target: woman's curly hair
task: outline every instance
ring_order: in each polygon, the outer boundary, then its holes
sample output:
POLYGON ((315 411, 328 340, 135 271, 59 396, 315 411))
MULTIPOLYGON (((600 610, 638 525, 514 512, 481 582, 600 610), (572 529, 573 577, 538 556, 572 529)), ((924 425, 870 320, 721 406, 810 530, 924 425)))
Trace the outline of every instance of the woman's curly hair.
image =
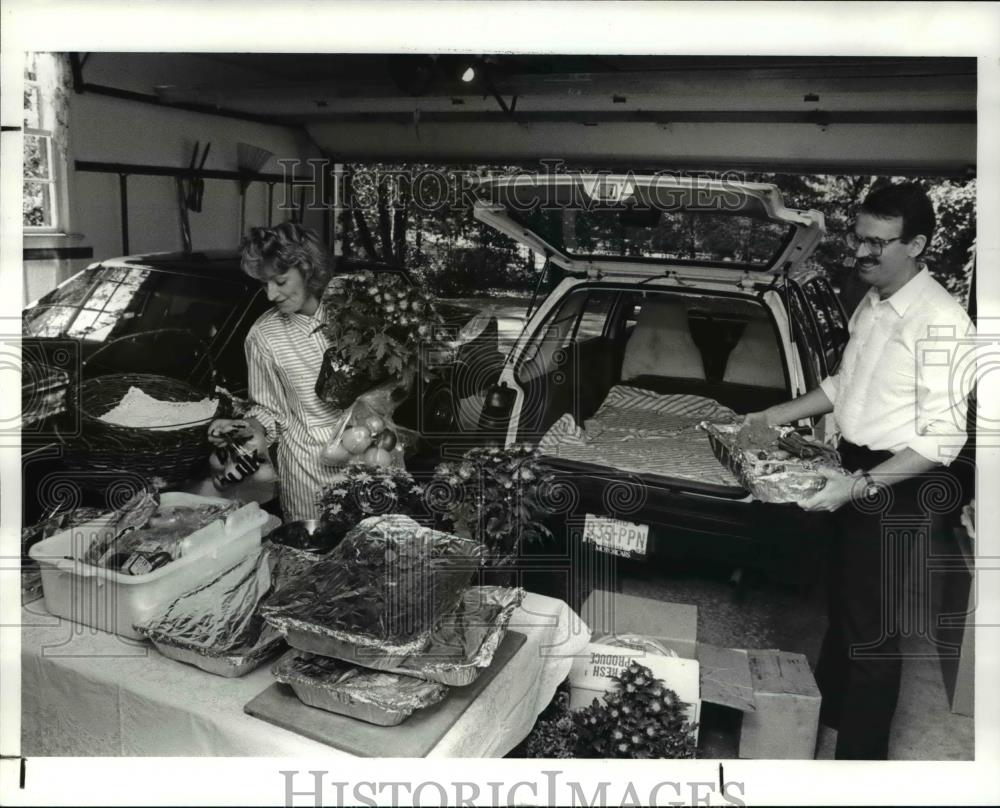
POLYGON ((272 227, 253 227, 241 244, 241 268, 245 273, 258 280, 265 282, 274 276, 286 273, 290 268, 296 268, 301 272, 308 290, 320 298, 332 276, 332 266, 329 254, 315 231, 292 222, 285 222, 272 227))

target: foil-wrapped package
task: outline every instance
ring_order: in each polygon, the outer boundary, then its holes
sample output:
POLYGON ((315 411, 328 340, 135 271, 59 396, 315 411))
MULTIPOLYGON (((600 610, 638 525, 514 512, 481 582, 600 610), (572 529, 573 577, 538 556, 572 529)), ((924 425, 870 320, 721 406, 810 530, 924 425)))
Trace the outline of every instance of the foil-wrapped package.
POLYGON ((415 711, 440 702, 448 691, 444 685, 402 675, 369 670, 338 660, 293 650, 285 655, 272 669, 272 673, 278 681, 291 686, 299 699, 308 705, 382 726, 398 725, 415 711))
POLYGON ((480 586, 467 589, 458 608, 444 619, 432 633, 428 647, 419 654, 409 658, 393 672, 409 675, 457 687, 469 685, 490 665, 497 649, 504 638, 511 616, 526 595, 524 589, 493 586, 480 586))
POLYGON ((730 469, 745 489, 758 501, 773 503, 785 503, 798 502, 822 489, 828 481, 820 470, 830 470, 845 474, 835 453, 818 444, 810 457, 799 456, 781 447, 795 431, 788 427, 757 427, 749 429, 738 424, 715 424, 703 422, 698 426, 706 432, 714 453, 721 463, 730 469))
POLYGON ((210 672, 226 676, 239 676, 259 665, 281 648, 283 639, 278 631, 264 622, 259 612, 259 604, 272 587, 271 564, 265 551, 252 555, 207 583, 176 599, 163 610, 135 627, 138 632, 152 641, 164 655, 195 665, 210 672))
POLYGON ((432 630, 457 607, 474 570, 480 563, 482 548, 473 541, 423 527, 407 516, 390 515, 367 518, 352 529, 334 551, 272 596, 261 608, 266 620, 285 634, 289 644, 298 649, 381 669, 394 668, 429 645, 432 630))

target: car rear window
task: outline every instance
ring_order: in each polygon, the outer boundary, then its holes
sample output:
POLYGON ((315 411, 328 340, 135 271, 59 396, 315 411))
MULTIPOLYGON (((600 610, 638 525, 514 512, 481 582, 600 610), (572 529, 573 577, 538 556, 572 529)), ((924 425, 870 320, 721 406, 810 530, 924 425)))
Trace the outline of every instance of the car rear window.
POLYGON ((791 225, 741 213, 709 210, 696 211, 634 210, 615 208, 601 208, 592 210, 572 209, 552 210, 538 209, 513 217, 570 257, 583 258, 591 257, 670 261, 682 264, 702 264, 738 268, 765 268, 772 265, 792 236, 794 229, 791 225))
POLYGON ((91 342, 103 342, 128 335, 167 328, 188 330, 203 341, 210 341, 222 328, 237 306, 248 297, 243 285, 222 279, 185 275, 139 267, 99 267, 83 272, 44 297, 23 313, 23 332, 28 337, 69 337, 91 342))

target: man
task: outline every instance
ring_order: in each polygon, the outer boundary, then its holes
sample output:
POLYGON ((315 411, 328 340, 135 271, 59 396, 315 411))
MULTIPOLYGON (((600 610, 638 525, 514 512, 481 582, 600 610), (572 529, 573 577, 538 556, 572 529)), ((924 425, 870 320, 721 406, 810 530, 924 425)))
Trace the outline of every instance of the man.
POLYGON ((863 201, 846 243, 854 251, 859 278, 871 287, 850 320, 850 338, 837 374, 823 380, 819 387, 796 399, 747 416, 747 421, 783 424, 832 412, 841 436, 839 448, 843 464, 852 476, 830 473, 824 488, 798 504, 808 511, 832 511, 835 529, 828 574, 829 624, 815 674, 823 697, 821 721, 838 732, 836 755, 838 759, 887 759, 890 726, 898 695, 902 663, 898 635, 905 584, 900 567, 913 568, 927 552, 929 533, 943 525, 942 514, 956 504, 934 494, 951 490, 940 472, 957 456, 966 438, 957 426, 964 424, 970 378, 951 378, 954 364, 940 358, 953 355, 958 339, 974 336, 969 317, 919 260, 932 236, 935 224, 934 208, 923 190, 913 183, 877 188, 863 201))

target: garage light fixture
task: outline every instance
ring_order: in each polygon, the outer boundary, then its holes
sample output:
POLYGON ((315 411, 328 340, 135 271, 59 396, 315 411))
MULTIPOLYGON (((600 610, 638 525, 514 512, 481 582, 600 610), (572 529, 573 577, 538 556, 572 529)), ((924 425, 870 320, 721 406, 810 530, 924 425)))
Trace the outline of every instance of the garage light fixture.
POLYGON ((461 75, 461 80, 465 83, 471 83, 476 78, 476 73, 474 67, 470 65, 464 71, 461 75))

